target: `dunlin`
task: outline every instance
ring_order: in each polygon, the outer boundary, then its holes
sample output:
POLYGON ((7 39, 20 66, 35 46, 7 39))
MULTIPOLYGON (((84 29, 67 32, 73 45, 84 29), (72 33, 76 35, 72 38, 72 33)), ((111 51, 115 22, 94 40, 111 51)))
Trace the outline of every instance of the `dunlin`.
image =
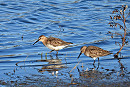
POLYGON ((111 54, 113 54, 106 50, 102 50, 104 49, 94 46, 87 46, 89 47, 83 46, 81 49, 81 51, 78 57, 78 59, 83 52, 84 54, 85 55, 94 59, 94 63, 93 64, 95 63, 95 59, 98 58, 98 63, 99 61, 99 57, 104 56, 111 54))
POLYGON ((48 53, 51 53, 53 51, 57 51, 57 55, 58 53, 58 51, 66 47, 71 44, 74 44, 70 42, 66 42, 58 38, 50 37, 46 37, 43 35, 41 35, 41 37, 40 35, 38 39, 33 45, 39 41, 42 41, 43 44, 50 49, 52 50, 48 53))

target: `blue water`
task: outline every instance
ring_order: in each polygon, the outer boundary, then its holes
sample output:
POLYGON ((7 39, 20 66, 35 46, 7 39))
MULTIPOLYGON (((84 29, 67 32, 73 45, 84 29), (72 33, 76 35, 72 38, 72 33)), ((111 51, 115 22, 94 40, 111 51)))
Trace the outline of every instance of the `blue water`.
MULTIPOLYGON (((123 30, 120 30, 119 27, 115 28, 111 28, 108 23, 110 22, 110 15, 113 15, 112 12, 115 9, 120 9, 121 5, 128 5, 128 10, 127 8, 126 13, 128 13, 130 5, 130 1, 128 0, 69 0, 53 0, 55 1, 49 0, 1 0, 0 3, 0 81, 8 82, 9 81, 26 81, 24 77, 42 78, 42 76, 50 79, 54 78, 55 79, 59 79, 64 80, 64 82, 70 83, 71 79, 68 73, 70 72, 75 79, 79 79, 80 77, 78 69, 71 70, 75 67, 76 63, 80 71, 88 69, 88 71, 94 68, 93 63, 93 59, 85 56, 82 54, 78 60, 77 58, 80 52, 80 48, 83 46, 87 46, 91 45, 100 47, 106 50, 113 52, 114 54, 118 51, 120 47, 114 43, 116 42, 121 42, 120 36, 115 36, 112 39, 110 34, 106 34, 110 31, 113 32, 117 32, 123 34, 123 30), (43 42, 39 42, 34 45, 33 44, 38 38, 40 35, 44 35, 48 37, 51 36, 56 37, 68 42, 73 42, 74 44, 69 47, 59 51, 59 54, 56 58, 56 52, 48 53, 50 50, 41 43, 43 42), (55 64, 50 62, 50 60, 59 61, 55 64), (47 68, 51 66, 54 68, 47 68), (18 65, 16 66, 16 62, 18 65), (57 66, 55 67, 51 65, 57 66)), ((109 82, 109 81, 113 82, 115 81, 119 82, 123 80, 124 81, 129 81, 130 71, 130 43, 129 45, 130 40, 129 35, 130 37, 130 16, 126 19, 127 33, 126 38, 128 42, 124 47, 121 52, 121 58, 119 63, 117 59, 114 59, 113 54, 106 56, 100 58, 100 63, 98 71, 107 74, 112 72, 111 76, 109 76, 114 78, 108 79, 103 79, 103 81, 109 82), (120 67, 123 65, 124 68, 120 67), (116 80, 120 77, 121 79, 116 80)), ((95 66, 98 66, 97 59, 95 66)))

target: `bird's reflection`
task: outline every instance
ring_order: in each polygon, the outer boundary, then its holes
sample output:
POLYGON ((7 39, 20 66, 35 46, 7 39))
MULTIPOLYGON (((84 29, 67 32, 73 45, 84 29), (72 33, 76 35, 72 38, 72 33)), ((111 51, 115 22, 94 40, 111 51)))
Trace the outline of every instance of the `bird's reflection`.
POLYGON ((99 66, 100 63, 98 61, 98 66, 96 67, 94 63, 93 66, 95 70, 97 68, 98 70, 99 66))
POLYGON ((47 57, 46 62, 48 62, 48 64, 44 64, 41 69, 38 70, 38 72, 42 73, 46 71, 47 71, 53 75, 56 75, 57 77, 59 70, 60 70, 66 67, 64 66, 66 65, 62 64, 61 59, 58 58, 58 55, 56 58, 52 58, 54 57, 50 55, 50 59, 48 59, 47 57))
POLYGON ((113 77, 115 73, 119 73, 119 75, 117 75, 117 78, 121 76, 121 77, 126 75, 127 74, 127 70, 121 62, 121 59, 118 59, 119 66, 120 70, 114 69, 110 69, 102 67, 99 69, 99 63, 97 68, 95 65, 94 66, 93 64, 94 68, 88 68, 85 70, 81 69, 83 70, 79 70, 82 68, 79 69, 77 66, 77 69, 79 73, 79 77, 82 78, 80 77, 85 78, 87 79, 85 80, 96 80, 109 79, 107 78, 112 79, 114 79, 116 77, 112 78, 112 75, 113 77))
MULTIPOLYGON (((103 72, 99 71, 99 70, 94 68, 90 69, 82 70, 84 69, 80 70, 77 66, 77 68, 79 75, 79 79, 77 80, 74 75, 75 74, 71 74, 69 73, 71 81, 70 83, 71 85, 75 85, 79 83, 78 81, 83 81, 80 83, 84 84, 84 82, 87 83, 85 82, 89 83, 94 82, 100 79, 103 79, 104 77, 103 72)), ((76 75, 76 77, 77 77, 77 76, 76 75)))
POLYGON ((79 74, 79 76, 87 78, 97 78, 102 77, 102 72, 95 68, 94 68, 83 70, 82 71, 77 67, 79 74))

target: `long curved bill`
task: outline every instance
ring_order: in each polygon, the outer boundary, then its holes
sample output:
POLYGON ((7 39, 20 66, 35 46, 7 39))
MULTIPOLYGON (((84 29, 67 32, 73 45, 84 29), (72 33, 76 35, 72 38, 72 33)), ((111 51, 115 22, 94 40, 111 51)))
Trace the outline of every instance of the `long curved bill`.
POLYGON ((33 44, 33 45, 39 41, 39 39, 33 44))
POLYGON ((81 51, 77 59, 79 58, 82 53, 81 51))

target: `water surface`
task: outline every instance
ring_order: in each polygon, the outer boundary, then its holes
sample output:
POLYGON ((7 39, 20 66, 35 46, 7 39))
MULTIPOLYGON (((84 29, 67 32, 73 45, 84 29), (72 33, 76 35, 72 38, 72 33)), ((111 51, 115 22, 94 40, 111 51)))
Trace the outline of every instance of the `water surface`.
MULTIPOLYGON (((94 67, 93 64, 93 59, 85 56, 82 54, 78 60, 77 58, 80 52, 80 48, 83 46, 91 46, 89 45, 97 46, 109 51, 113 52, 114 54, 119 50, 119 46, 115 45, 115 41, 121 42, 120 36, 115 36, 112 39, 110 34, 107 35, 108 31, 114 32, 118 32, 123 34, 123 31, 118 28, 115 29, 110 27, 108 24, 111 20, 110 19, 110 15, 113 15, 112 12, 115 9, 120 9, 121 5, 130 5, 130 1, 128 0, 93 0, 56 0, 52 1, 48 0, 2 0, 0 3, 0 82, 1 86, 46 86, 117 86, 126 86, 130 85, 130 53, 130 47, 129 43, 125 45, 121 53, 121 60, 114 59, 113 54, 106 56, 100 58, 100 64, 98 65, 97 59, 94 67), (51 36, 56 37, 69 42, 75 43, 69 47, 59 51, 58 57, 56 56, 56 52, 48 53, 50 50, 41 43, 43 42, 39 42, 34 45, 33 44, 38 38, 40 35, 44 35, 48 37, 51 36), (77 65, 76 69, 72 69, 77 65)), ((130 28, 129 30, 130 24, 130 17, 129 15, 126 22, 127 30, 127 35, 126 37, 128 42, 130 42, 130 28)), ((127 13, 129 11, 129 7, 128 9, 127 13)))

